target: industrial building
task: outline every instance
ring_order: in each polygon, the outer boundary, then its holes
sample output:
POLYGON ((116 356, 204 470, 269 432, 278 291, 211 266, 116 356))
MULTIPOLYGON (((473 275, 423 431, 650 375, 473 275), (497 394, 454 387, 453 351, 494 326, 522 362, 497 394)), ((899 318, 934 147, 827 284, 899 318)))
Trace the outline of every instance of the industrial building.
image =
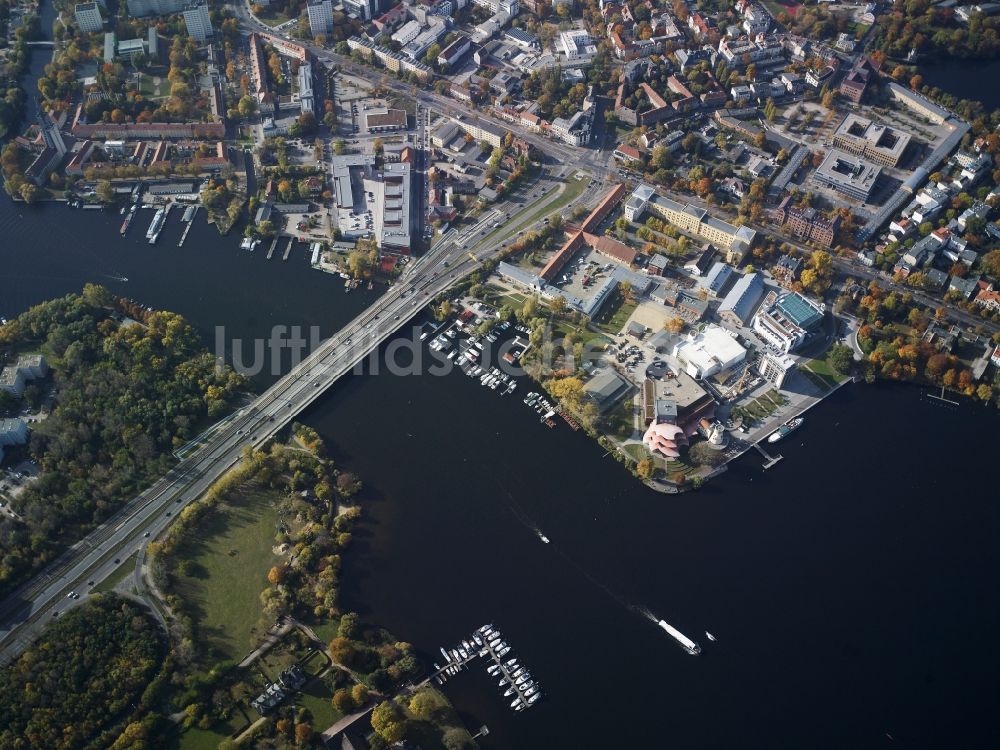
POLYGON ((298 93, 301 112, 315 114, 315 103, 312 74, 312 66, 308 63, 304 63, 299 66, 297 75, 298 83, 298 93))
POLYGON ((735 326, 745 326, 750 319, 764 292, 764 282, 763 277, 758 271, 742 276, 733 286, 720 304, 718 312, 721 319, 735 326))

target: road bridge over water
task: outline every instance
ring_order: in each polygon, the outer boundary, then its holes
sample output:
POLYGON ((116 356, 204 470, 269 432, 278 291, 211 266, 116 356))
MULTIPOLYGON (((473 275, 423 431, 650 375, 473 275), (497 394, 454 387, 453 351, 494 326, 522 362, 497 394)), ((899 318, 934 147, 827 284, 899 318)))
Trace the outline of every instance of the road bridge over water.
MULTIPOLYGON (((480 266, 480 262, 500 250, 492 232, 502 223, 523 221, 549 197, 548 193, 522 205, 501 203, 481 216, 475 225, 447 233, 425 256, 412 262, 397 282, 380 299, 325 342, 259 397, 221 424, 201 446, 193 449, 169 472, 110 519, 65 552, 45 570, 0 603, 0 663, 8 662, 28 646, 52 617, 76 600, 66 601, 71 591, 85 596, 95 584, 113 574, 132 554, 138 554, 140 564, 145 545, 173 521, 176 513, 201 496, 219 478, 240 461, 246 447, 263 445, 324 393, 334 383, 353 370, 411 321, 430 301, 480 266)), ((539 225, 541 217, 528 224, 539 225)))

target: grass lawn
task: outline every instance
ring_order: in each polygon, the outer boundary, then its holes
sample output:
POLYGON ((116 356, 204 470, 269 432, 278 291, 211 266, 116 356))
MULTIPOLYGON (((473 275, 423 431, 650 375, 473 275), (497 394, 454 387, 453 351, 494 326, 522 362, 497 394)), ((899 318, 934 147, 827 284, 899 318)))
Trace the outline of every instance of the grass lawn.
POLYGON ((114 571, 109 577, 102 581, 93 588, 94 592, 105 593, 111 591, 122 581, 128 577, 134 570, 137 556, 138 553, 134 553, 124 561, 121 566, 114 571))
POLYGON ((276 13, 271 16, 270 12, 267 16, 263 15, 256 16, 260 21, 272 28, 288 21, 291 18, 283 13, 276 13))
POLYGON ((296 697, 296 705, 301 706, 308 709, 312 715, 312 723, 314 730, 318 733, 323 731, 344 716, 334 708, 331 702, 332 692, 322 679, 317 679, 309 683, 305 690, 296 697))
POLYGON ((550 214, 573 200, 583 193, 589 183, 589 176, 580 180, 571 177, 564 182, 564 188, 562 192, 532 212, 519 214, 489 235, 484 238, 480 243, 493 242, 499 244, 511 237, 523 228, 529 226, 541 218, 550 214))
POLYGON ((622 446, 623 451, 636 461, 640 461, 650 457, 651 455, 645 445, 637 444, 630 444, 622 446))
POLYGON ((220 508, 199 525, 179 551, 178 560, 191 559, 197 566, 197 573, 189 577, 178 576, 177 593, 192 603, 199 630, 209 647, 211 657, 239 661, 250 651, 253 632, 261 622, 260 592, 265 588, 267 571, 277 560, 272 550, 278 517, 272 493, 254 488, 240 501, 220 508))
POLYGON ((838 385, 848 377, 840 373, 834 368, 827 358, 822 359, 812 359, 803 366, 830 383, 832 387, 838 385))
POLYGON ((807 365, 800 368, 803 375, 817 386, 823 394, 827 393, 836 385, 824 376, 813 370, 807 365))
POLYGON ((613 298, 602 309, 595 324, 600 330, 610 335, 616 335, 621 331, 628 319, 639 305, 635 302, 627 302, 617 290, 613 298))
POLYGON ((170 88, 170 84, 165 75, 159 76, 154 76, 147 73, 139 73, 139 91, 146 100, 157 100, 166 98, 169 93, 170 88), (159 84, 154 83, 154 78, 159 78, 159 84))
MULTIPOLYGON (((623 404, 608 413, 605 419, 607 425, 606 432, 618 438, 627 438, 631 436, 635 429, 634 410, 632 399, 627 399, 623 404)), ((625 448, 627 453, 629 447, 636 447, 634 446, 626 446, 625 448)), ((644 446, 641 446, 645 450, 644 446)))
POLYGON ((786 402, 777 390, 772 389, 763 395, 743 406, 739 407, 753 418, 758 420, 768 416, 786 402))

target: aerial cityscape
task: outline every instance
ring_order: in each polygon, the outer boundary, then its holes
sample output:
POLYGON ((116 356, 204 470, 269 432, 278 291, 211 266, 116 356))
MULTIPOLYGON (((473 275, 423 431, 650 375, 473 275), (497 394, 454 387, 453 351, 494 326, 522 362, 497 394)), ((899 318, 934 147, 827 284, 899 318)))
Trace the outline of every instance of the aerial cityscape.
POLYGON ((410 749, 993 747, 997 735, 1000 524, 991 487, 1000 394, 1000 87, 1000 4, 920 0, 256 0, 0 0, 0 750, 410 749))

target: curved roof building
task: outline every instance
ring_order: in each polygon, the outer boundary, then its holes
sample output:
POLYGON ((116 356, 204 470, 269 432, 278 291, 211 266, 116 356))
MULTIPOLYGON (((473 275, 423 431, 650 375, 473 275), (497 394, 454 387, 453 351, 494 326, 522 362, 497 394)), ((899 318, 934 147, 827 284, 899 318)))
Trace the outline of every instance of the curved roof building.
POLYGON ((643 437, 643 443, 651 450, 669 458, 676 458, 680 456, 679 447, 688 445, 688 439, 683 429, 677 425, 666 423, 653 423, 649 427, 643 437))

